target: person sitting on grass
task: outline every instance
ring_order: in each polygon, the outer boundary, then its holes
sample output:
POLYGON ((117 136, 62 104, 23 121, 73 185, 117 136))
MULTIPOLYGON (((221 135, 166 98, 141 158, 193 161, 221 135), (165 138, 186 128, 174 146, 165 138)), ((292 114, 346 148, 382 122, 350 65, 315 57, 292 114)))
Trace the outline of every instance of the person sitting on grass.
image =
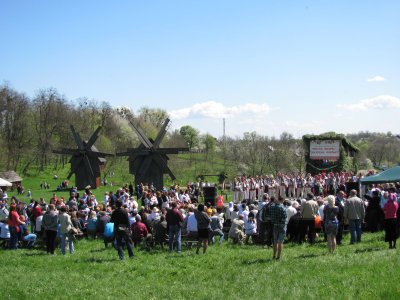
POLYGON ((198 240, 198 231, 197 222, 196 218, 194 214, 194 208, 193 206, 189 206, 188 211, 188 213, 183 222, 184 226, 183 227, 185 231, 185 237, 188 242, 187 245, 190 250, 192 247, 192 242, 190 241, 198 240))
POLYGON ((198 240, 196 254, 199 254, 199 251, 201 247, 201 242, 203 245, 203 254, 205 254, 207 250, 208 246, 209 234, 210 224, 211 220, 207 213, 203 210, 205 210, 205 206, 203 204, 199 204, 197 210, 194 212, 197 223, 198 233, 198 240))
POLYGON ((7 249, 9 246, 10 238, 10 234, 9 227, 6 220, 0 222, 0 241, 4 242, 2 243, 2 247, 5 249, 7 249))
POLYGON ((88 220, 87 229, 87 237, 90 238, 96 238, 97 228, 97 224, 98 220, 96 212, 93 209, 90 213, 88 220))
POLYGON ((221 245, 224 239, 224 234, 222 230, 222 220, 223 220, 219 215, 216 209, 213 209, 212 212, 211 223, 212 235, 211 240, 213 244, 215 236, 219 236, 219 245, 221 245))
POLYGON ((154 239, 155 243, 160 244, 162 249, 167 242, 168 236, 167 223, 165 217, 165 215, 161 215, 159 221, 158 220, 154 226, 154 239))
MULTIPOLYGON (((36 234, 30 233, 29 234, 28 226, 26 224, 20 224, 20 234, 21 240, 27 242, 26 247, 28 248, 26 249, 31 249, 35 244, 37 238, 36 234)), ((24 216, 20 216, 20 219, 25 222, 25 220, 26 221, 24 216)))
POLYGON ((228 236, 232 239, 234 244, 238 243, 241 244, 243 243, 243 240, 245 236, 244 231, 244 225, 243 216, 244 215, 240 214, 237 219, 233 219, 232 222, 229 232, 228 236))
POLYGON ((131 229, 131 233, 133 242, 135 247, 136 247, 148 236, 149 232, 147 227, 142 221, 142 219, 140 215, 138 213, 135 217, 135 223, 132 224, 131 229))
POLYGON ((254 217, 254 214, 251 212, 248 216, 247 222, 246 220, 245 223, 245 236, 246 234, 245 244, 249 244, 248 243, 251 236, 252 239, 253 244, 255 242, 254 237, 256 235, 257 229, 257 224, 254 217))

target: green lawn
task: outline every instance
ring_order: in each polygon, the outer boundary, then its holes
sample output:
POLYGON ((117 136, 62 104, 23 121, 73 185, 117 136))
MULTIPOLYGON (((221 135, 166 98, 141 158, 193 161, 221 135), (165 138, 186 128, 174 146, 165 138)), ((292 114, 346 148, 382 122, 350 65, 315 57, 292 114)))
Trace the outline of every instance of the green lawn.
POLYGON ((76 254, 62 256, 58 250, 56 256, 49 256, 38 250, 0 251, 2 281, 0 299, 173 299, 311 299, 399 299, 400 295, 400 254, 399 250, 389 250, 386 243, 382 241, 383 233, 373 234, 363 234, 363 243, 350 246, 347 235, 335 255, 327 254, 326 244, 321 242, 313 246, 305 245, 286 245, 280 262, 271 260, 273 250, 254 245, 238 246, 226 242, 221 246, 215 245, 210 247, 208 254, 196 256, 195 250, 184 250, 180 256, 158 249, 152 252, 135 251, 135 259, 131 260, 119 261, 116 251, 111 248, 105 249, 101 241, 95 240, 90 241, 82 240, 75 244, 76 254))

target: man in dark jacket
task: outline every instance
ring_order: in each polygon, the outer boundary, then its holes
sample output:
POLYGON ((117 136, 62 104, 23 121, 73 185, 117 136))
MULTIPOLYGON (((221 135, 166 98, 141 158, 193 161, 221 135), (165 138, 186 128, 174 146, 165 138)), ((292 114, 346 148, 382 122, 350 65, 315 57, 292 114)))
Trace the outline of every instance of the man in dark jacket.
POLYGON ((122 206, 122 202, 118 200, 116 203, 116 208, 113 212, 111 216, 111 222, 114 223, 114 230, 117 243, 117 248, 119 257, 122 261, 124 258, 124 253, 122 247, 122 240, 124 240, 128 250, 129 257, 132 258, 134 257, 132 246, 132 241, 130 236, 130 232, 129 219, 127 212, 122 206))
POLYGON ((338 229, 336 237, 337 246, 342 244, 342 240, 344 225, 344 216, 343 218, 344 212, 344 211, 345 191, 339 191, 335 200, 335 207, 336 205, 339 209, 339 212, 337 217, 338 221, 338 229))
POLYGON ((174 244, 175 242, 177 249, 177 251, 180 255, 181 251, 181 231, 182 223, 184 219, 182 213, 178 210, 176 202, 172 202, 171 207, 167 212, 166 218, 168 226, 169 234, 169 249, 171 253, 174 249, 174 244))

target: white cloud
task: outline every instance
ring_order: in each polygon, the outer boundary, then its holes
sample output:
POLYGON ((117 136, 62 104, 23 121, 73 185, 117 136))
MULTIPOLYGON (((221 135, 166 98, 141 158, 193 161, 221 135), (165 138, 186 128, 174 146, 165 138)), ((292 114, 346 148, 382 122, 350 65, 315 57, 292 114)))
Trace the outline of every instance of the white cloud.
POLYGON ((364 99, 356 103, 350 104, 338 104, 337 107, 340 108, 353 111, 366 111, 372 109, 396 109, 400 108, 400 98, 394 97, 396 96, 386 95, 382 95, 371 98, 364 99))
POLYGON ((375 76, 371 78, 369 78, 368 77, 367 82, 382 82, 386 80, 383 76, 381 76, 377 75, 379 76, 375 76))
POLYGON ((250 103, 246 103, 241 105, 233 106, 226 106, 222 103, 213 101, 208 101, 201 103, 197 103, 192 106, 170 111, 168 112, 172 119, 182 119, 192 117, 197 117, 216 118, 214 119, 223 118, 229 118, 236 117, 243 114, 248 114, 248 113, 260 115, 263 114, 268 114, 271 110, 270 106, 265 103, 260 104, 250 103))

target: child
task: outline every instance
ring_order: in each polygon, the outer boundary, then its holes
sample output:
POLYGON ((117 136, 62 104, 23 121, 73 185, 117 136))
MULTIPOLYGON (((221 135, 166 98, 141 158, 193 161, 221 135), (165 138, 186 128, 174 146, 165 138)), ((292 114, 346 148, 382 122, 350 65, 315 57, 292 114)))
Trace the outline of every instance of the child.
POLYGON ((257 230, 257 225, 255 221, 254 215, 255 214, 251 213, 248 215, 248 219, 245 223, 245 230, 246 238, 245 242, 247 245, 250 237, 251 235, 252 239, 252 240, 254 244, 254 240, 253 236, 256 234, 257 230))

